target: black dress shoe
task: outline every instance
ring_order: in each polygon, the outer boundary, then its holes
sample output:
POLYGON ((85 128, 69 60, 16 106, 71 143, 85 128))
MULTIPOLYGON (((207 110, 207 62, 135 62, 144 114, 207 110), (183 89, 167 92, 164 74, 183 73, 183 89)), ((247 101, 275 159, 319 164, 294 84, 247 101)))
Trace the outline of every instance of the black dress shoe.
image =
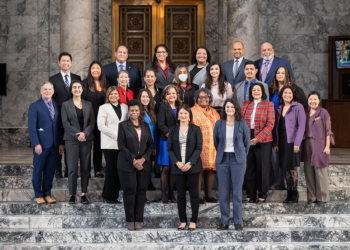
POLYGON ((95 177, 100 178, 104 178, 104 175, 100 172, 96 173, 95 172, 95 177))
POLYGON ((75 197, 73 194, 71 197, 70 195, 69 204, 75 204, 75 197))
POLYGON ((89 202, 87 198, 86 199, 86 195, 82 196, 81 197, 81 203, 84 204, 89 204, 89 202))
POLYGON ((325 204, 327 202, 321 201, 317 201, 318 204, 325 204))
POLYGON ((254 199, 250 199, 248 200, 246 199, 241 202, 243 203, 255 203, 255 200, 254 199))
POLYGON ((63 178, 62 173, 61 171, 56 171, 55 174, 55 178, 63 178))
POLYGON ((165 204, 169 204, 169 200, 167 199, 161 199, 162 203, 165 204))
POLYGON ((317 203, 317 201, 308 201, 307 204, 317 203))
POLYGON ((105 203, 112 204, 114 204, 117 203, 113 200, 111 200, 103 199, 105 203))
POLYGON ((178 227, 178 230, 181 231, 186 229, 186 225, 183 227, 178 227))
POLYGON ((243 231, 243 228, 241 224, 235 224, 235 230, 238 231, 243 231))
POLYGON ((192 228, 188 227, 188 231, 192 231, 196 230, 196 228, 192 228))
POLYGON ((229 225, 227 224, 223 224, 221 223, 217 229, 217 231, 222 231, 229 230, 229 225))
POLYGON ((64 172, 64 177, 67 178, 68 176, 68 169, 66 167, 66 170, 64 172))
POLYGON ((122 202, 118 200, 118 198, 114 200, 116 204, 122 204, 122 202))

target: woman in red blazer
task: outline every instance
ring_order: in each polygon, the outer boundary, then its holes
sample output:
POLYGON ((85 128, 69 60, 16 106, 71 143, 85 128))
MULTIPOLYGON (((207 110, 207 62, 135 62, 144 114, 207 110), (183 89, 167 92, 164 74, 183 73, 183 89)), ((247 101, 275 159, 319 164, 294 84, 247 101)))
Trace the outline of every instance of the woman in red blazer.
POLYGON ((119 73, 117 80, 118 82, 118 88, 120 95, 120 102, 127 105, 128 101, 133 100, 134 98, 134 92, 128 88, 130 79, 128 71, 124 70, 120 70, 119 73))
POLYGON ((249 90, 249 100, 243 102, 242 107, 242 118, 246 121, 250 131, 250 147, 247 159, 247 166, 245 176, 246 189, 247 197, 244 203, 259 202, 266 202, 267 194, 269 187, 269 171, 271 163, 271 152, 273 138, 272 135, 272 131, 274 126, 275 120, 274 104, 267 100, 267 96, 264 90, 264 86, 260 83, 254 83, 249 90), (258 192, 258 201, 257 198, 257 190, 258 192))

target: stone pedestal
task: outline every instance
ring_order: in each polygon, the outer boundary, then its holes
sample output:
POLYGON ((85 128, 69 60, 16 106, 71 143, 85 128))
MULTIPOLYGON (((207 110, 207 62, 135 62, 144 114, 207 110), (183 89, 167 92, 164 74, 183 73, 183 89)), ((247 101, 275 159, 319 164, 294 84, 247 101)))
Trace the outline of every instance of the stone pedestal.
POLYGON ((88 68, 92 60, 92 18, 93 14, 92 9, 92 0, 61 0, 60 3, 60 50, 61 52, 65 51, 71 54, 73 58, 73 65, 71 69, 72 72, 79 75, 83 78, 87 77, 88 68))
POLYGON ((232 61, 233 57, 231 51, 232 45, 235 41, 239 41, 243 42, 245 48, 245 52, 244 57, 252 60, 256 60, 260 57, 259 34, 259 0, 227 0, 227 17, 228 21, 227 30, 227 59, 232 61))

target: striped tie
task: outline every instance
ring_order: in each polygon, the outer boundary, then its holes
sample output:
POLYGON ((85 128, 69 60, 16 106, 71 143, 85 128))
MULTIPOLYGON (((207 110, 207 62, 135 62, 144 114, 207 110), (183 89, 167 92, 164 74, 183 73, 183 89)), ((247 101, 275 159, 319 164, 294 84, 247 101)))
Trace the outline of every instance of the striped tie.
POLYGON ((51 104, 51 102, 48 102, 49 109, 50 115, 52 120, 54 120, 54 112, 53 108, 51 104))
POLYGON ((69 85, 68 76, 66 73, 65 78, 65 85, 67 89, 69 89, 69 85))

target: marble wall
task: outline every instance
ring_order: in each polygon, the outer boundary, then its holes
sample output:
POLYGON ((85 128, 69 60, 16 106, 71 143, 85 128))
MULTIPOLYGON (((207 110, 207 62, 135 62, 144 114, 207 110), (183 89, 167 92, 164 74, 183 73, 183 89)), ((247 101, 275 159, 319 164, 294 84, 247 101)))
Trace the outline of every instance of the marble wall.
MULTIPOLYGON (((296 77, 297 84, 303 88, 306 94, 315 89, 320 91, 323 98, 327 98, 328 76, 328 36, 341 35, 348 35, 350 30, 350 20, 347 16, 350 10, 350 6, 347 0, 332 0, 331 2, 324 0, 205 0, 206 45, 212 53, 212 59, 221 63, 233 58, 230 52, 231 42, 240 39, 249 40, 249 36, 244 39, 244 34, 252 34, 254 47, 245 54, 253 59, 259 59, 259 45, 267 40, 274 45, 276 55, 290 61, 296 77), (257 24, 249 30, 239 29, 234 25, 246 24, 250 21, 253 12, 254 18, 258 18, 257 24), (253 3, 255 7, 248 7, 253 3), (253 11, 257 8, 258 13, 253 11)), ((8 94, 5 98, 0 95, 0 147, 28 147, 27 118, 28 105, 39 98, 39 84, 58 71, 57 59, 60 52, 60 0, 0 0, 0 63, 7 62, 9 75, 8 94)), ((100 60, 104 64, 111 62, 111 28, 112 0, 92 0, 92 58, 100 60)), ((250 45, 252 41, 242 41, 250 45)))

